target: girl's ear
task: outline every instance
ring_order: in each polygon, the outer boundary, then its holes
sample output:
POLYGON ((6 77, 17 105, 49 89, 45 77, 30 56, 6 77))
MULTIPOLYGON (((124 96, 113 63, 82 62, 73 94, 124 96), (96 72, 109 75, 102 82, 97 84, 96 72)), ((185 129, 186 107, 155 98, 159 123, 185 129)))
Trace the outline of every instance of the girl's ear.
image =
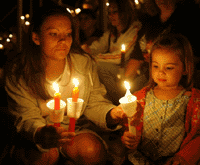
POLYGON ((32 38, 33 42, 37 45, 40 45, 40 40, 38 34, 37 35, 34 31, 32 34, 32 38))

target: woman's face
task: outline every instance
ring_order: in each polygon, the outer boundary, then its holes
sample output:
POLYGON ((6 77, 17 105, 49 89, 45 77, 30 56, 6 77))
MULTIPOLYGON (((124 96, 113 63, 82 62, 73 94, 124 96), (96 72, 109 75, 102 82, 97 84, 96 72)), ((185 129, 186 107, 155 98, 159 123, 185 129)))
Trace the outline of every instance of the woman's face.
POLYGON ((72 41, 72 33, 71 22, 69 18, 66 16, 58 15, 56 16, 51 16, 46 19, 41 28, 41 32, 39 35, 34 33, 33 34, 33 40, 36 44, 41 46, 41 50, 43 54, 46 58, 50 58, 56 60, 61 60, 65 59, 69 52, 71 47, 72 41), (34 37, 35 35, 35 39, 34 37))
POLYGON ((84 14, 80 14, 79 19, 80 17, 80 29, 84 30, 88 30, 89 28, 89 31, 91 27, 92 28, 95 26, 96 20, 91 17, 90 15, 86 14, 82 13, 84 14))
POLYGON ((116 4, 114 3, 110 3, 108 10, 109 21, 110 21, 113 26, 118 26, 120 23, 119 15, 118 10, 118 8, 116 4))

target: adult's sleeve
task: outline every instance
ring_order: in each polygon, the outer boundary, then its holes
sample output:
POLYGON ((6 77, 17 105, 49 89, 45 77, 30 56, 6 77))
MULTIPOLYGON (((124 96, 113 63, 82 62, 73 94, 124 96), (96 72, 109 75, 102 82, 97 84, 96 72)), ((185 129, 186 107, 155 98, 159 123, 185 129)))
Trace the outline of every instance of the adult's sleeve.
POLYGON ((8 78, 7 77, 6 82, 5 89, 8 95, 8 113, 13 119, 14 126, 16 129, 17 134, 23 139, 23 138, 34 143, 34 138, 36 131, 38 127, 41 127, 46 125, 46 121, 42 116, 40 108, 39 108, 37 100, 32 96, 29 94, 28 89, 25 85, 19 85, 19 84, 15 86, 13 83, 12 84, 8 78))
MULTIPOLYGON (((93 87, 92 87, 89 99, 88 104, 84 112, 84 115, 90 120, 94 123, 102 128, 109 130, 110 130, 107 126, 106 117, 107 113, 113 108, 116 107, 116 106, 112 104, 109 100, 105 99, 106 91, 106 90, 103 84, 100 83, 97 71, 96 65, 93 65, 92 69, 91 76, 93 83, 93 87)), ((116 129, 118 129, 117 127, 116 129)))

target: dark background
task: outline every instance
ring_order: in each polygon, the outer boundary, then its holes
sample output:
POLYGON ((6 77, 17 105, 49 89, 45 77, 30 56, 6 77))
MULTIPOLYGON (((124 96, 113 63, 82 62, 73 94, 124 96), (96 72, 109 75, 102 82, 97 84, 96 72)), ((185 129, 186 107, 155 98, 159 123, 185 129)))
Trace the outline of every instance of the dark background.
MULTIPOLYGON (((3 0, 3 2, 1 2, 0 9, 0 32, 7 31, 9 30, 9 28, 17 26, 17 0, 3 0)), ((22 12, 23 10, 23 15, 28 14, 30 10, 30 0, 23 0, 23 5, 22 12)), ((77 0, 61 0, 64 5, 68 5, 72 7, 75 7, 77 0)), ((38 8, 40 3, 39 0, 32 0, 33 4, 33 10, 38 8)), ((54 3, 59 0, 43 0, 43 5, 47 5, 51 3, 54 3)), ((81 1, 79 0, 78 1, 81 1)))

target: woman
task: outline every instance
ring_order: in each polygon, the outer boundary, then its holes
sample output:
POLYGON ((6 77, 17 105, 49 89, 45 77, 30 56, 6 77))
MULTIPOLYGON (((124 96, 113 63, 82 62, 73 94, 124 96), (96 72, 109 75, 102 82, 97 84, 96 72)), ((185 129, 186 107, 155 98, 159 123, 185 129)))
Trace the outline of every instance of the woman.
POLYGON ((55 164, 59 159, 59 153, 75 164, 104 164, 106 160, 106 147, 105 143, 92 129, 95 124, 104 129, 115 128, 119 122, 122 114, 120 109, 116 107, 103 97, 106 92, 104 88, 99 82, 95 67, 91 57, 83 53, 74 40, 75 32, 71 15, 61 8, 50 9, 43 8, 35 14, 30 29, 29 41, 25 50, 12 61, 6 69, 6 84, 5 88, 8 95, 8 114, 12 120, 16 134, 15 141, 15 146, 12 150, 12 157, 16 164, 55 164), (80 119, 77 120, 76 127, 77 133, 67 132, 69 123, 69 119, 66 115, 61 123, 61 127, 53 127, 52 123, 49 118, 49 111, 45 104, 53 97, 55 92, 52 88, 52 83, 55 82, 59 85, 62 100, 66 101, 67 98, 71 97, 71 92, 74 86, 72 80, 74 78, 78 78, 80 83, 79 88, 79 95, 84 101, 80 119), (73 140, 73 144, 69 143, 73 140))
POLYGON ((90 47, 82 46, 84 50, 94 55, 96 55, 97 59, 99 65, 98 66, 100 79, 105 86, 108 92, 109 97, 115 104, 119 104, 118 99, 124 95, 125 91, 121 89, 121 85, 118 87, 116 82, 119 76, 122 79, 134 79, 137 75, 137 71, 140 67, 140 66, 143 61, 143 56, 136 54, 132 54, 133 50, 134 50, 135 42, 137 38, 137 33, 141 27, 140 23, 137 19, 135 12, 133 11, 129 1, 110 0, 108 10, 108 16, 110 24, 109 30, 105 32, 101 38, 97 41, 93 42, 90 47), (122 44, 125 44, 125 62, 121 64, 121 50, 122 44), (135 68, 129 71, 128 66, 131 65, 135 68))

